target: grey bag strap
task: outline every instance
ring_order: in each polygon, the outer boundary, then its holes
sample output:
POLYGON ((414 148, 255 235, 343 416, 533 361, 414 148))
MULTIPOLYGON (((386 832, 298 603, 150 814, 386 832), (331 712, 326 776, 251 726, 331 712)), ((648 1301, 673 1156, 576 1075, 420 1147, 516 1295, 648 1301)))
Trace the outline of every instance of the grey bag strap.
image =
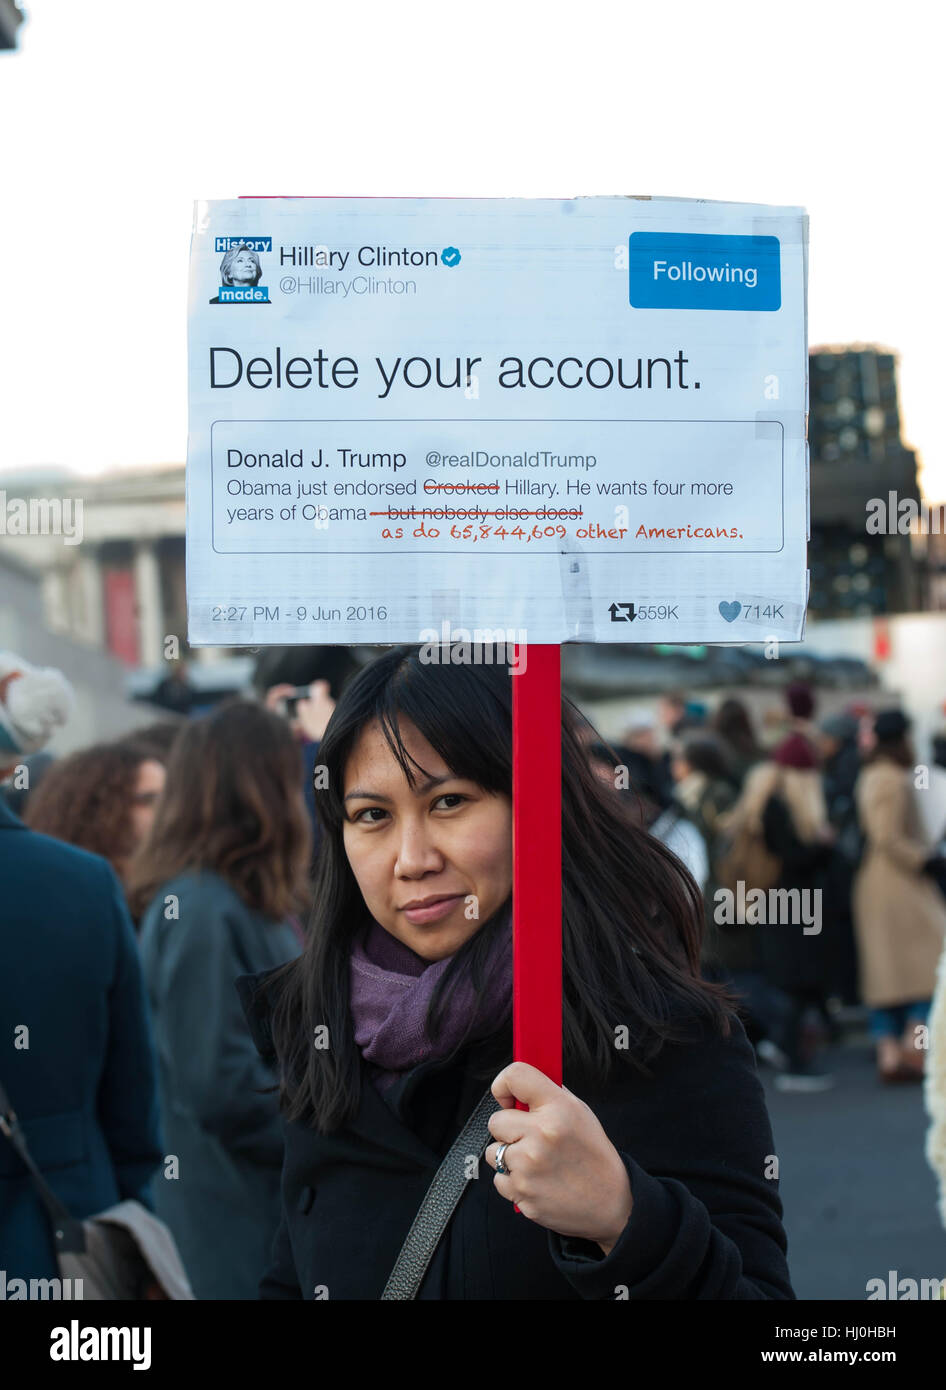
POLYGON ((501 1108, 489 1089, 482 1097, 440 1165, 423 1199, 381 1296, 382 1300, 409 1300, 414 1299, 441 1238, 471 1180, 467 1172, 467 1162, 470 1156, 480 1159, 491 1138, 487 1125, 490 1115, 501 1108))

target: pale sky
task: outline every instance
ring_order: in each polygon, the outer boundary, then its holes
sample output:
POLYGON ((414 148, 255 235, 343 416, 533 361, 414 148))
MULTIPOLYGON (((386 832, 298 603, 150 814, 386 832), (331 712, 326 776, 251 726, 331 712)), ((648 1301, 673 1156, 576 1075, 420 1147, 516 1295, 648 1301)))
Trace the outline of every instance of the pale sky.
POLYGON ((726 0, 658 6, 588 0, 558 7, 529 0, 483 0, 456 8, 427 0, 311 4, 306 0, 193 0, 182 6, 133 0, 31 0, 18 53, 0 55, 0 233, 4 270, 0 308, 0 471, 54 463, 84 471, 184 460, 186 448, 186 328, 187 266, 193 200, 251 193, 556 197, 630 193, 802 205, 810 212, 809 344, 876 343, 898 352, 905 441, 919 451, 926 497, 946 501, 940 226, 941 47, 929 27, 929 4, 794 0, 791 5, 726 0))

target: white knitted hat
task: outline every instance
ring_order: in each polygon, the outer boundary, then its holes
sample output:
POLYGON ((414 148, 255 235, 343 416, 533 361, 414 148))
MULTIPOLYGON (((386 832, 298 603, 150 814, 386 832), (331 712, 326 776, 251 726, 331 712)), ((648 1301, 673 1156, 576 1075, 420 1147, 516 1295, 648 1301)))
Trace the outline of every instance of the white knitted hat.
POLYGON ((0 756, 6 751, 21 754, 37 753, 68 719, 75 706, 74 689, 59 670, 51 668, 37 668, 10 651, 0 651, 0 682, 13 672, 20 672, 6 686, 4 697, 0 701, 0 756))

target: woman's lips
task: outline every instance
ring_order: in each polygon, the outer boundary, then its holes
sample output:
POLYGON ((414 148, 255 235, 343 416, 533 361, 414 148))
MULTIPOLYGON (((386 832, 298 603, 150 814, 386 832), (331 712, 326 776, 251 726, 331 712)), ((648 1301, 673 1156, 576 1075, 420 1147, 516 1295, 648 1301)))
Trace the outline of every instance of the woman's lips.
POLYGON ((428 906, 421 906, 402 909, 409 922, 418 925, 438 920, 447 915, 462 898, 462 895, 457 894, 443 899, 428 906))

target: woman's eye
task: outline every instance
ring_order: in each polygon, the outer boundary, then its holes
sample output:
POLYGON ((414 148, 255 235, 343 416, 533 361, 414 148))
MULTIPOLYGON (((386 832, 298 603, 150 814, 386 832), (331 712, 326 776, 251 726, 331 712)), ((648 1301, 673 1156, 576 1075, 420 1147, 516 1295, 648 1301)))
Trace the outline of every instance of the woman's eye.
POLYGON ((375 824, 379 822, 372 819, 367 821, 363 819, 366 816, 370 816, 373 812, 382 815, 388 814, 382 808, 376 807, 369 807, 358 813, 354 817, 355 823, 375 824))
MULTIPOLYGON (((437 799, 437 803, 435 805, 442 801, 452 801, 457 804, 466 801, 468 798, 458 793, 451 793, 449 794, 445 794, 437 799)), ((453 809, 452 805, 443 809, 453 809)))

